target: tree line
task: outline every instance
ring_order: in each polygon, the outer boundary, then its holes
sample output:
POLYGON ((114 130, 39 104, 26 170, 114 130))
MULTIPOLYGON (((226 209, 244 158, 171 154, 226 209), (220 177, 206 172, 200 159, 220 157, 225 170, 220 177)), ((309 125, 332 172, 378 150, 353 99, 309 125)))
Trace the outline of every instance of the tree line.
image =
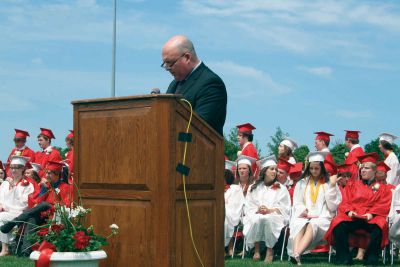
MULTIPOLYGON (((278 147, 281 141, 286 137, 290 137, 290 135, 279 127, 277 127, 274 135, 270 137, 270 142, 267 143, 267 149, 266 154, 263 154, 260 145, 256 139, 253 143, 257 150, 260 158, 274 154, 278 158, 278 147)), ((224 136, 225 151, 225 155, 231 160, 235 161, 237 157, 237 153, 240 149, 237 137, 238 132, 238 128, 232 128, 228 134, 224 136)), ((330 150, 333 157, 337 165, 343 164, 345 159, 345 154, 349 151, 343 142, 337 139, 336 143, 330 144, 330 150)), ((385 158, 379 147, 379 138, 377 137, 376 139, 372 140, 364 146, 364 150, 366 153, 375 152, 379 154, 381 161, 385 158)), ((313 151, 316 149, 312 148, 311 149, 306 145, 300 145, 293 153, 295 158, 297 162, 304 162, 306 156, 311 150, 313 151)), ((400 151, 398 146, 394 143, 394 152, 399 159, 400 151)))

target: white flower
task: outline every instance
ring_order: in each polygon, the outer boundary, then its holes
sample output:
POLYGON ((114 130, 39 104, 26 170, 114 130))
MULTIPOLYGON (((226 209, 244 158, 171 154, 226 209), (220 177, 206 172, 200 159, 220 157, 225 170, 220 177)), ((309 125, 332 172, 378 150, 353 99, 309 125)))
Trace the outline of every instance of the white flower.
POLYGON ((375 183, 373 187, 372 186, 372 190, 376 192, 376 190, 377 192, 380 187, 380 184, 379 183, 375 183))
POLYGON ((55 190, 53 190, 57 193, 55 194, 58 194, 60 193, 60 189, 59 188, 55 188, 55 190))
POLYGON ((112 230, 118 230, 119 229, 118 225, 114 224, 111 224, 110 227, 112 230))
POLYGON ((350 152, 347 152, 344 154, 346 158, 348 157, 349 153, 350 152))

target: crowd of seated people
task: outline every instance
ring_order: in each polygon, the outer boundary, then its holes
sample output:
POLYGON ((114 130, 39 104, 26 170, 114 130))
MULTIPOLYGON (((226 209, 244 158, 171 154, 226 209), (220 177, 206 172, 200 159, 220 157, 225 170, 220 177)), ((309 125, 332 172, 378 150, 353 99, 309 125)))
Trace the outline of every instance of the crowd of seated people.
POLYGON ((225 244, 230 257, 234 252, 231 245, 233 238, 238 236, 233 232, 236 226, 242 225, 244 251, 252 251, 255 262, 263 258, 266 264, 272 262, 277 253, 274 249, 287 228, 288 242, 279 245, 286 247, 287 253, 294 264, 302 265, 302 255, 316 251, 316 247, 321 247, 327 251, 334 251, 337 264, 352 265, 354 260, 362 260, 365 266, 377 266, 381 250, 391 242, 398 245, 400 241, 400 188, 398 176, 399 163, 393 151, 395 136, 387 133, 379 135, 379 147, 386 158, 381 162, 377 153, 365 153, 359 143, 359 131, 346 131, 345 144, 350 152, 346 154, 344 164, 337 166, 328 147, 332 134, 324 132, 316 132, 315 144, 316 150, 306 156, 304 165, 295 161, 293 151, 298 147, 294 140, 286 138, 280 143, 278 150, 278 158, 271 156, 257 160, 255 156, 252 148, 251 141, 255 127, 250 124, 238 125, 241 150, 235 163, 226 159, 226 177, 231 177, 226 182, 228 189, 236 186, 242 190, 236 189, 237 207, 232 206, 232 192, 225 191, 226 211, 226 219, 232 223, 228 226, 225 222, 225 244), (359 233, 363 233, 370 238, 357 240, 359 233), (358 254, 353 259, 353 251, 358 254))
POLYGON ((36 230, 36 226, 44 223, 53 215, 55 203, 68 206, 71 204, 73 197, 73 130, 68 134, 65 140, 70 150, 63 161, 59 151, 51 146, 51 140, 55 138, 53 132, 49 129, 41 128, 37 140, 41 151, 35 152, 25 145, 30 134, 26 131, 16 129, 14 139, 15 146, 4 163, 0 161, 0 234, 1 248, 0 257, 5 256, 10 254, 9 246, 12 239, 12 230, 23 226, 20 240, 22 240, 21 255, 28 256, 31 252, 31 246, 29 236, 32 232, 36 230))

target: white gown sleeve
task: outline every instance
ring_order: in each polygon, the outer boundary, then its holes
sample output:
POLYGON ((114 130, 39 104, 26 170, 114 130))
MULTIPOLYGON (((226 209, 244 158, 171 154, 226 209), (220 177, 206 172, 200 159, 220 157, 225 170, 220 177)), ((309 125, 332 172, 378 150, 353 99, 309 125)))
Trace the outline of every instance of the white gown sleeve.
POLYGON ((281 187, 277 193, 276 197, 277 199, 272 208, 274 208, 278 209, 285 220, 288 220, 289 218, 290 210, 291 206, 291 202, 289 193, 286 187, 287 186, 281 186, 281 187))
POLYGON ((332 213, 336 213, 338 207, 341 202, 342 198, 340 190, 337 184, 334 187, 330 186, 329 181, 326 185, 327 189, 325 195, 325 199, 327 206, 328 210, 332 213))
POLYGON ((306 208, 304 198, 304 192, 306 188, 306 180, 304 177, 303 179, 299 181, 296 185, 293 196, 293 214, 294 218, 300 217, 299 216, 300 214, 306 210, 306 208))

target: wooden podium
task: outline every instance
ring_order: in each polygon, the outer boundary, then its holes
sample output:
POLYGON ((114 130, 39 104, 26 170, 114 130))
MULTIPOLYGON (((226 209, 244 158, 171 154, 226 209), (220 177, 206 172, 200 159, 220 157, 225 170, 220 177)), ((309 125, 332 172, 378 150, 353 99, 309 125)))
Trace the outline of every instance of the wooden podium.
MULTIPOLYGON (((74 152, 75 180, 85 207, 93 208, 88 222, 94 225, 95 232, 106 235, 110 233, 109 225, 116 223, 120 229, 120 233, 109 240, 109 246, 105 247, 108 257, 101 266, 154 267, 171 266, 201 266, 197 258, 191 242, 183 192, 182 177, 176 170, 177 163, 182 162, 184 143, 178 141, 178 132, 185 132, 191 109, 174 95, 145 95, 139 96, 73 101, 75 141, 74 152)), ((193 135, 193 140, 188 145, 186 164, 191 169, 186 184, 194 239, 205 267, 224 267, 224 244, 223 240, 224 210, 224 147, 223 138, 194 113, 190 131, 193 135)))

